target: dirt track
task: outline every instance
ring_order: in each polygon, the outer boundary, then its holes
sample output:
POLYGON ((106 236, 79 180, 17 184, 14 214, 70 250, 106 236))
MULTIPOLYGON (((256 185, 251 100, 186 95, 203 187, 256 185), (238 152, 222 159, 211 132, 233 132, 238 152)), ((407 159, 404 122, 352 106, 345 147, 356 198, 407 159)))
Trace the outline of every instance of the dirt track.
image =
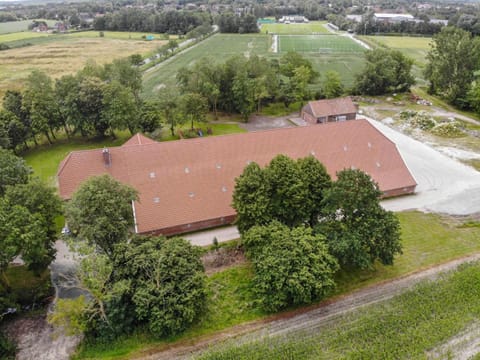
POLYGON ((295 333, 301 331, 313 331, 326 326, 344 314, 365 306, 389 299, 401 293, 421 281, 426 280, 435 280, 440 273, 456 269, 460 265, 467 262, 480 260, 480 253, 479 253, 411 274, 395 280, 367 287, 341 297, 333 299, 312 307, 278 315, 272 318, 231 328, 224 332, 208 337, 198 339, 198 341, 171 347, 156 351, 152 350, 137 358, 147 360, 188 359, 209 347, 225 340, 235 337, 235 341, 242 342, 257 340, 262 337, 269 337, 295 333))

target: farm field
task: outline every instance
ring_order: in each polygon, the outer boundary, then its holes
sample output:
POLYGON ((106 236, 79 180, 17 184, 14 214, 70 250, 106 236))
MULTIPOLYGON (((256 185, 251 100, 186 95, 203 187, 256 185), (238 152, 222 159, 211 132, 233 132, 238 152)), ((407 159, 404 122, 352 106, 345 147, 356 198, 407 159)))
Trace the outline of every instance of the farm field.
POLYGON ((263 34, 310 34, 329 33, 328 29, 325 27, 327 23, 326 21, 315 21, 307 23, 284 24, 280 23, 268 24, 262 24, 260 31, 263 34))
MULTIPOLYGON (((176 86, 176 73, 180 68, 190 66, 203 57, 207 57, 216 62, 224 62, 230 57, 237 55, 256 55, 279 59, 284 54, 271 52, 271 36, 263 35, 242 35, 216 34, 192 48, 153 68, 144 74, 144 84, 143 97, 148 98, 153 98, 159 89, 165 86, 176 86)), ((330 70, 338 71, 345 86, 352 86, 355 74, 360 71, 364 63, 362 51, 349 53, 303 53, 302 55, 312 61, 314 68, 320 75, 317 83, 312 85, 312 91, 319 88, 322 75, 330 70)), ((355 49, 357 45, 350 39, 346 39, 351 47, 355 49)), ((334 39, 335 35, 325 35, 334 39)))
POLYGON ((452 359, 465 359, 477 353, 480 309, 480 301, 478 285, 480 278, 480 264, 476 263, 464 266, 457 271, 442 275, 438 281, 424 281, 409 291, 384 302, 368 306, 329 321, 327 326, 313 327, 307 331, 297 331, 281 336, 243 343, 239 340, 233 340, 223 345, 218 345, 207 353, 194 358, 206 360, 236 359, 263 360, 284 358, 287 353, 289 359, 452 359))
MULTIPOLYGON (((16 21, 6 22, 0 23, 0 34, 12 33, 26 31, 28 30, 28 26, 32 23, 33 20, 23 20, 21 21, 16 21)), ((45 21, 49 26, 53 26, 56 22, 57 21, 51 20, 50 20, 36 19, 40 21, 45 21)))
MULTIPOLYGON (((462 225, 461 221, 437 215, 410 211, 397 214, 400 220, 404 254, 397 258, 394 266, 384 266, 377 264, 373 270, 358 271, 354 273, 340 273, 336 276, 337 288, 334 295, 346 294, 356 289, 404 276, 404 275, 480 251, 480 245, 478 241, 480 234, 480 227, 462 225)), ((123 359, 132 358, 136 351, 145 351, 151 354, 170 346, 173 341, 177 341, 190 343, 198 336, 210 334, 225 328, 251 320, 266 318, 267 314, 263 313, 253 301, 250 280, 252 276, 251 267, 244 265, 238 265, 212 275, 208 280, 209 292, 215 295, 209 303, 208 310, 205 317, 196 325, 180 336, 163 340, 155 340, 143 333, 137 333, 130 337, 124 338, 107 345, 91 345, 85 344, 75 358, 80 359, 123 359)), ((234 356, 230 359, 241 359, 243 358, 234 356)), ((250 359, 248 355, 242 359, 250 359)), ((283 358, 279 356, 273 358, 283 358)))
POLYGON ((349 38, 344 36, 334 35, 303 35, 299 36, 295 35, 280 35, 278 38, 278 50, 280 53, 291 52, 328 53, 363 53, 364 48, 349 38))
POLYGON ((166 41, 125 40, 108 38, 92 38, 70 37, 66 35, 61 35, 57 38, 50 36, 27 40, 45 41, 41 44, 6 50, 0 52, 0 100, 8 89, 21 89, 26 79, 34 68, 44 71, 54 78, 67 74, 73 73, 81 69, 88 60, 93 60, 100 64, 108 63, 117 58, 123 58, 135 53, 146 54, 153 51, 166 41))

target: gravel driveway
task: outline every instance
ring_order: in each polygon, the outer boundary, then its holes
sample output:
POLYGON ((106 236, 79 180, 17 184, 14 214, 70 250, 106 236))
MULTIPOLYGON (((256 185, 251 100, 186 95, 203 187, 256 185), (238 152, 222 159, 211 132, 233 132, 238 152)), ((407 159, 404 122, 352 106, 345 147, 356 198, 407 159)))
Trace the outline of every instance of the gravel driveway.
POLYGON ((410 209, 418 209, 424 211, 440 212, 455 215, 475 214, 480 212, 480 172, 453 159, 420 142, 389 127, 377 121, 367 118, 375 127, 396 144, 405 162, 418 184, 415 195, 407 196, 382 201, 382 205, 389 210, 398 211, 410 209))

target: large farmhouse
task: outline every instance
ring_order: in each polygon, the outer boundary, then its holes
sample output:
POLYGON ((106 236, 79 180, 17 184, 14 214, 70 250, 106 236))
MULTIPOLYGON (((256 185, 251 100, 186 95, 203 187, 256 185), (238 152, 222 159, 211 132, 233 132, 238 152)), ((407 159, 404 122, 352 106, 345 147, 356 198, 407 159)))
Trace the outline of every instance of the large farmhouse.
POLYGON ((132 204, 136 224, 135 229, 137 233, 161 233, 167 235, 182 233, 232 223, 235 218, 235 212, 231 205, 235 179, 240 175, 247 164, 254 161, 263 166, 278 154, 284 154, 294 159, 313 155, 323 163, 333 178, 338 171, 347 168, 358 168, 368 173, 377 182, 385 197, 414 193, 416 184, 394 144, 364 119, 316 126, 299 127, 169 142, 156 142, 138 134, 120 147, 70 152, 57 171, 60 194, 64 199, 69 199, 82 182, 91 176, 109 174, 118 180, 137 188, 140 199, 132 204))
POLYGON ((345 97, 343 98, 327 99, 308 102, 302 109, 301 114, 302 119, 311 124, 324 123, 351 120, 355 120, 357 109, 350 97, 345 97))

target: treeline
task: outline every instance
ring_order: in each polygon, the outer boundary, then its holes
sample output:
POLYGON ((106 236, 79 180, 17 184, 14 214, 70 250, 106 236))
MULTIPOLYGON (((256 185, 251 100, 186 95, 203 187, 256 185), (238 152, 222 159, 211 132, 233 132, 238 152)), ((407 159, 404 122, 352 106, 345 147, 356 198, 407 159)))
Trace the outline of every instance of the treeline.
POLYGON ((237 16, 232 13, 226 13, 218 16, 216 22, 219 27, 220 32, 225 33, 241 33, 239 34, 248 33, 258 33, 259 29, 257 25, 257 20, 255 16, 250 14, 245 15, 241 16, 237 16))
POLYGON ((124 8, 112 13, 108 13, 103 16, 97 17, 94 20, 93 26, 95 30, 127 31, 150 32, 177 34, 184 34, 201 25, 206 24, 210 25, 212 22, 210 15, 204 12, 176 11, 170 11, 158 13, 150 9, 124 8))
POLYGON ((404 21, 397 23, 389 23, 380 21, 376 21, 371 17, 365 19, 361 22, 352 26, 356 33, 368 35, 371 34, 389 34, 393 33, 406 34, 433 35, 441 31, 444 25, 440 23, 434 23, 427 21, 404 21))
POLYGON ((318 75, 313 69, 312 63, 297 53, 288 53, 279 60, 270 60, 256 56, 247 57, 241 56, 232 57, 222 64, 217 64, 205 58, 200 60, 191 67, 180 69, 177 75, 177 80, 180 90, 184 94, 195 94, 206 103, 208 108, 216 114, 217 110, 241 114, 244 120, 248 121, 249 116, 254 112, 259 110, 262 105, 272 102, 282 102, 287 106, 295 102, 302 102, 311 98, 312 94, 308 86, 318 75))
POLYGON ((152 131, 159 126, 160 114, 157 106, 152 102, 141 100, 140 95, 142 84, 141 73, 138 68, 132 65, 130 59, 121 59, 101 67, 91 62, 74 75, 66 75, 56 80, 37 70, 32 72, 23 91, 7 91, 3 99, 3 107, 0 111, 0 146, 17 151, 27 148, 31 143, 38 144, 39 137, 44 136, 50 144, 55 140, 59 132, 64 133, 68 136, 79 134, 84 137, 114 135, 114 130, 129 130, 132 134, 138 131, 152 131))
POLYGON ((458 13, 453 16, 449 21, 449 25, 455 26, 459 28, 472 33, 472 34, 477 36, 480 35, 480 10, 477 9, 477 11, 473 11, 469 13, 458 13))
MULTIPOLYGON (((55 189, 44 184, 38 179, 31 177, 32 169, 26 165, 24 160, 16 156, 11 151, 0 148, 0 286, 0 326, 13 313, 21 313, 26 309, 35 309, 47 303, 51 299, 50 276, 46 277, 45 271, 56 255, 55 242, 57 240, 56 219, 62 212, 62 205, 55 189), (24 263, 24 267, 31 271, 16 267, 17 275, 10 278, 7 273, 10 263, 20 256, 24 263), (19 283, 26 283, 20 287, 29 287, 19 291, 19 283), (38 279, 34 281, 28 280, 28 276, 38 279), (41 280, 47 278, 49 281, 41 280)), ((13 359, 15 354, 15 345, 7 340, 3 335, 4 329, 0 329, 0 359, 13 359)))

